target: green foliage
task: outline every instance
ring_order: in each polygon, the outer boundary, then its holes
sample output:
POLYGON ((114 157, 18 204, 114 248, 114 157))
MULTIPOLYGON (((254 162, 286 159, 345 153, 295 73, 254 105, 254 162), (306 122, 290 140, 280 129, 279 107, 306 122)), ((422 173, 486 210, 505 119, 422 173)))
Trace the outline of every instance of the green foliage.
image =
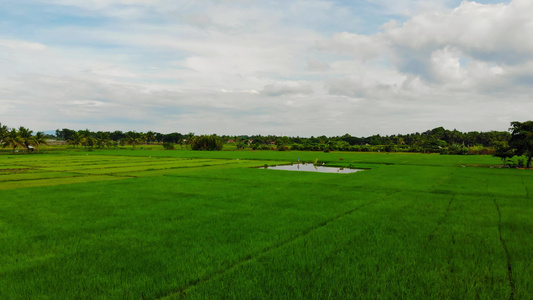
POLYGON ((284 136, 285 137, 278 138, 276 141, 276 147, 278 151, 288 151, 290 150, 288 146, 287 146, 289 142, 290 141, 288 137, 284 136))
POLYGON ((493 156, 498 157, 503 161, 503 165, 505 168, 507 159, 511 158, 516 155, 515 154, 515 150, 511 148, 507 142, 499 142, 495 144, 495 152, 493 156))
POLYGON ((151 131, 149 131, 144 134, 144 138, 147 142, 148 143, 150 144, 152 142, 156 139, 155 132, 151 131))
POLYGON ((165 150, 174 150, 175 148, 174 144, 172 143, 163 143, 163 146, 165 150))
POLYGON ((247 148, 248 147, 248 143, 247 145, 246 141, 241 140, 236 143, 236 149, 238 150, 242 150, 247 148))
POLYGON ((223 140, 219 137, 215 135, 201 135, 203 136, 196 137, 191 145, 193 150, 214 151, 218 151, 222 150, 224 144, 223 140))
POLYGON ((126 137, 125 139, 125 143, 132 145, 133 150, 135 150, 136 146, 137 145, 142 144, 144 141, 144 136, 140 133, 131 131, 129 132, 128 132, 126 137))
POLYGON ((87 135, 83 137, 81 143, 85 148, 88 151, 92 151, 93 147, 96 146, 98 141, 96 139, 89 135, 87 135))
POLYGON ((33 137, 32 141, 32 145, 36 146, 37 147, 37 151, 39 154, 39 149, 41 144, 47 145, 46 136, 43 132, 37 132, 35 136, 33 137))
POLYGON ((3 140, 6 135, 8 132, 9 131, 7 125, 2 125, 2 123, 0 123, 0 144, 3 144, 3 140))
POLYGON ((19 131, 15 129, 11 129, 11 131, 8 131, 4 134, 3 139, 3 147, 10 147, 12 150, 12 154, 15 154, 15 149, 18 147, 24 147, 24 140, 20 135, 19 131))
POLYGON ((445 154, 464 155, 468 154, 469 150, 469 149, 460 144, 451 144, 446 150, 441 153, 445 154))
MULTIPOLYGON (((511 135, 507 132, 460 132, 456 130, 451 131, 440 127, 420 133, 402 134, 389 136, 375 135, 367 137, 354 137, 348 134, 341 136, 327 137, 323 135, 318 137, 293 137, 268 135, 264 136, 259 135, 223 136, 222 140, 235 139, 234 145, 238 151, 249 148, 253 150, 278 150, 285 151, 289 150, 332 151, 390 152, 412 152, 454 154, 493 154, 492 146, 499 142, 507 142, 511 135), (461 148, 454 146, 462 144, 461 148)), ((146 142, 150 144, 159 143, 169 143, 178 144, 183 148, 192 148, 196 137, 192 132, 185 135, 176 132, 165 134, 151 131, 140 133, 116 131, 112 132, 92 132, 88 129, 77 131, 64 128, 56 131, 57 139, 66 141, 76 149, 82 143, 84 138, 91 137, 96 139, 95 147, 102 149, 112 146, 112 141, 118 142, 122 140, 131 145, 134 150, 136 146, 146 142), (139 135, 132 140, 131 134, 139 135)), ((28 148, 32 143, 25 139, 24 147, 28 148)), ((0 144, 3 142, 0 133, 0 144)), ((94 147, 86 147, 91 150, 94 147)), ((0 126, 1 129, 7 126, 0 126)))
POLYGON ((111 146, 113 141, 110 139, 111 133, 109 132, 103 132, 99 131, 97 134, 96 143, 100 148, 104 149, 106 146, 109 147, 111 146))
POLYGON ((511 138, 509 141, 509 146, 515 150, 515 154, 519 156, 524 154, 527 158, 527 162, 526 167, 530 168, 533 155, 533 121, 527 121, 525 122, 511 122, 511 138))
POLYGON ((74 146, 75 148, 82 143, 84 136, 81 132, 72 132, 71 134, 66 141, 70 144, 74 146))
POLYGON ((29 149, 29 147, 32 143, 33 142, 33 138, 32 135, 33 131, 21 126, 20 128, 19 126, 18 134, 22 141, 22 145, 27 149, 29 149))

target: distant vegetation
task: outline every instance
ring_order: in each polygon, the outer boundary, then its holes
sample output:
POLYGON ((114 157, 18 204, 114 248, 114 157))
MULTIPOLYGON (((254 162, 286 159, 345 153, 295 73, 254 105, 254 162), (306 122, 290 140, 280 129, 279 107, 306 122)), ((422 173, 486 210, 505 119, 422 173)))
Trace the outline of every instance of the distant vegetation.
POLYGON ((193 133, 183 134, 176 132, 167 134, 151 131, 146 132, 100 131, 94 132, 87 129, 77 131, 65 128, 56 130, 55 135, 46 135, 40 131, 33 135, 31 130, 21 127, 17 130, 0 124, 0 143, 5 148, 11 149, 14 154, 19 147, 24 152, 39 150, 39 146, 51 139, 63 142, 75 148, 82 147, 87 150, 123 147, 130 144, 133 150, 139 145, 150 145, 154 144, 163 145, 167 150, 187 148, 195 150, 221 150, 225 143, 228 148, 239 150, 247 149, 256 150, 268 150, 289 151, 293 150, 312 151, 395 152, 435 153, 460 155, 471 154, 490 154, 501 158, 504 165, 525 166, 530 167, 533 154, 532 146, 533 126, 533 121, 525 122, 511 122, 510 132, 502 131, 478 132, 461 132, 457 130, 448 130, 440 127, 425 131, 408 134, 388 135, 383 136, 378 134, 367 137, 356 137, 349 134, 331 137, 324 136, 299 137, 250 135, 228 136, 207 135, 197 136, 193 133), (522 155, 526 157, 526 162, 519 159, 515 162, 508 159, 522 155))
POLYGON ((215 150, 219 151, 222 150, 224 143, 222 139, 220 137, 212 135, 208 136, 209 135, 203 135, 195 138, 193 143, 192 144, 192 149, 195 150, 206 150, 211 151, 215 150))

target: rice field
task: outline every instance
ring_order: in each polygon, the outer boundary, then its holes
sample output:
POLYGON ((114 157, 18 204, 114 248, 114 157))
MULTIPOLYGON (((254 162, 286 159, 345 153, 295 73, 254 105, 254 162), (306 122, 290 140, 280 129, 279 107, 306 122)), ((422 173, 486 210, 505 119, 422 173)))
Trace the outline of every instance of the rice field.
POLYGON ((533 289, 533 227, 532 212, 533 171, 497 168, 499 160, 486 156, 455 156, 411 154, 222 151, 212 152, 139 150, 63 153, 40 155, 0 155, 0 299, 71 299, 75 298, 146 299, 346 299, 528 299, 533 289), (298 158, 302 161, 318 160, 328 165, 363 168, 368 170, 351 174, 292 172, 252 168, 258 166, 295 162, 298 158))

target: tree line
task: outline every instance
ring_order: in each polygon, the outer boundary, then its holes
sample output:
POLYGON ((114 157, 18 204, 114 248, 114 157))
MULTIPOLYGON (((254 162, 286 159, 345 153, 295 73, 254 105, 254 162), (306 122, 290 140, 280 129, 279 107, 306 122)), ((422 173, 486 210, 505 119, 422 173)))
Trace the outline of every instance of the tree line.
POLYGON ((277 150, 281 151, 296 150, 319 151, 406 152, 438 153, 445 154, 492 154, 501 158, 506 163, 508 158, 525 155, 527 159, 526 166, 530 168, 533 152, 533 120, 525 122, 512 122, 509 131, 469 132, 461 132, 457 130, 448 130, 442 127, 438 127, 427 131, 407 134, 387 135, 374 135, 366 137, 358 137, 347 134, 341 136, 295 137, 268 135, 241 135, 237 136, 223 135, 207 135, 197 136, 193 133, 183 134, 176 132, 165 134, 152 131, 144 132, 126 131, 105 131, 73 130, 66 128, 56 130, 54 135, 45 135, 42 131, 35 134, 26 127, 10 128, 0 123, 0 144, 11 149, 15 153, 16 148, 20 147, 25 151, 39 150, 39 146, 47 143, 46 138, 61 140, 75 147, 83 146, 88 149, 96 148, 107 148, 127 145, 132 145, 133 149, 139 144, 161 144, 167 149, 174 149, 176 145, 197 150, 221 150, 224 144, 232 144, 239 150, 248 148, 254 150, 277 150))
MULTIPOLYGON (((422 152, 452 154, 490 154, 493 150, 485 148, 493 147, 499 143, 507 143, 512 135, 508 132, 495 131, 485 132, 462 132, 455 130, 447 130, 442 127, 438 127, 421 133, 417 132, 409 134, 387 135, 383 136, 378 134, 367 137, 358 137, 347 134, 341 136, 293 137, 269 135, 265 136, 259 135, 243 135, 235 136, 225 135, 219 136, 211 134, 212 139, 218 139, 222 142, 232 144, 238 149, 273 150, 342 151, 362 151, 375 152, 379 151, 392 152, 422 152), (477 147, 481 150, 472 150, 471 147, 477 147)), ((206 148, 195 145, 199 138, 193 133, 183 134, 176 132, 167 134, 151 131, 144 133, 139 133, 131 131, 125 132, 119 130, 110 132, 82 130, 77 131, 65 128, 56 130, 56 138, 67 142, 75 146, 86 144, 99 147, 110 145, 136 144, 145 143, 149 144, 154 143, 165 145, 169 149, 176 145, 194 148, 206 148)))
MULTIPOLYGON (((495 152, 493 155, 501 158, 505 167, 507 164, 507 159, 517 156, 518 157, 525 156, 526 160, 525 168, 530 168, 531 166, 533 155, 533 121, 520 122, 511 122, 511 138, 507 141, 503 141, 495 143, 495 152)), ((524 167, 523 159, 518 159, 518 163, 514 164, 518 167, 524 167)))
POLYGON ((302 137, 290 137, 266 136, 254 135, 256 136, 242 136, 234 137, 235 142, 238 144, 244 141, 252 141, 250 147, 261 149, 268 149, 270 145, 275 144, 278 150, 289 150, 334 151, 364 151, 375 152, 379 151, 394 152, 423 152, 453 154, 469 154, 469 148, 476 147, 483 148, 492 147, 498 142, 505 142, 509 140, 511 136, 509 132, 494 131, 486 132, 460 132, 456 130, 446 130, 442 126, 434 129, 423 132, 419 132, 407 134, 389 135, 374 135, 366 137, 358 137, 347 134, 340 136, 328 137, 323 135, 316 137, 312 136, 308 138, 302 137))
POLYGON ((32 130, 21 126, 17 129, 7 127, 7 125, 2 125, 0 122, 0 143, 3 148, 9 147, 11 149, 13 154, 14 154, 17 147, 20 147, 26 151, 33 151, 35 148, 39 153, 39 146, 43 144, 47 144, 46 140, 47 136, 42 132, 38 132, 34 135, 32 130))

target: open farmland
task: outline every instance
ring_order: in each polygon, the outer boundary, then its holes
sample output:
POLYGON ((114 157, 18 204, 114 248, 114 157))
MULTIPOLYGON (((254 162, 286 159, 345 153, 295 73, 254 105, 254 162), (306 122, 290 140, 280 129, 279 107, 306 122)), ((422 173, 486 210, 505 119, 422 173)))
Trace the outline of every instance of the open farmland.
POLYGON ((90 298, 202 299, 209 298, 269 299, 274 298, 446 299, 528 299, 533 288, 533 215, 533 171, 527 170, 490 168, 500 161, 490 156, 457 156, 410 154, 221 151, 216 152, 173 151, 110 151, 61 153, 41 155, 1 155, 0 163, 0 299, 53 298, 57 299, 90 298), (364 168, 368 170, 351 174, 327 174, 256 169, 251 167, 295 161, 299 158, 303 161, 319 160, 329 165, 364 168))

